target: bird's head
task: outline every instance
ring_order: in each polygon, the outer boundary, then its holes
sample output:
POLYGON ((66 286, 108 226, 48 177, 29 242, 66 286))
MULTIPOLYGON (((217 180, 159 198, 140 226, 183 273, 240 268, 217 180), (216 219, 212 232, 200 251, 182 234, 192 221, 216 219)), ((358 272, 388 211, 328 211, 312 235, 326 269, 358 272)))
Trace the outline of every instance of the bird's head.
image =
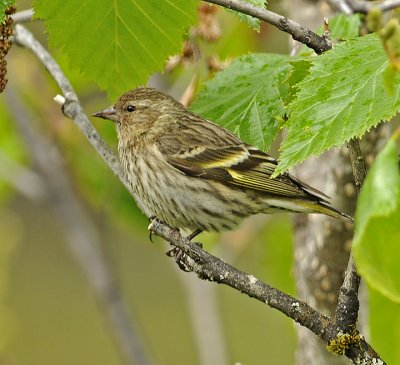
POLYGON ((175 119, 175 114, 185 110, 182 104, 181 104, 169 96, 152 88, 139 88, 127 92, 121 96, 113 106, 93 114, 93 116, 114 121, 116 124, 120 138, 127 137, 133 138, 142 136, 149 138, 163 132, 164 129, 168 129, 175 119))

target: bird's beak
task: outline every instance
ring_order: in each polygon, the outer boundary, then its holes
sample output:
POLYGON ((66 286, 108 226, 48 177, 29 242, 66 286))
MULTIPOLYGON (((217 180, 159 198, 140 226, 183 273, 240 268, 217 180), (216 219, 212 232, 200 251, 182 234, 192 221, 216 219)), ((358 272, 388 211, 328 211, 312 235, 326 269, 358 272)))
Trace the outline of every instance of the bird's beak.
POLYGON ((111 121, 117 122, 119 121, 117 115, 116 110, 114 107, 110 107, 110 108, 105 109, 92 114, 92 116, 104 119, 113 120, 111 121))

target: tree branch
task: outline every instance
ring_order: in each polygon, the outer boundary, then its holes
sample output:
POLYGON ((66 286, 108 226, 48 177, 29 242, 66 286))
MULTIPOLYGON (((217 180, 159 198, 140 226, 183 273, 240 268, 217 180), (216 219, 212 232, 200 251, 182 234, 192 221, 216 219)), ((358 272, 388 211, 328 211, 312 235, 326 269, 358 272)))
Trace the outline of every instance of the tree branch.
MULTIPOLYGON (((306 303, 298 300, 272 287, 253 276, 235 268, 216 257, 205 251, 197 244, 190 241, 178 232, 167 225, 156 220, 153 220, 149 227, 150 231, 166 240, 172 245, 187 254, 182 259, 186 268, 195 273, 201 279, 227 285, 269 306, 278 310, 301 325, 306 327, 311 330, 314 334, 326 342, 340 337, 341 331, 336 324, 327 317, 321 313, 316 311, 306 303)), ((371 364, 384 363, 379 356, 365 340, 362 336, 361 338, 347 346, 345 355, 356 364, 362 360, 364 364, 371 364)))
MULTIPOLYGON (((350 333, 352 329, 356 327, 357 324, 359 307, 358 292, 361 279, 356 270, 352 255, 350 255, 349 261, 347 267, 344 280, 340 290, 336 312, 336 321, 338 325, 344 333, 350 333)), ((367 173, 365 163, 358 140, 354 138, 348 142, 348 146, 355 184, 358 193, 359 193, 367 173)))
POLYGON ((308 29, 303 27, 294 21, 283 16, 270 11, 269 10, 260 8, 240 0, 205 0, 205 1, 233 10, 243 13, 264 21, 291 35, 296 40, 306 45, 312 49, 318 54, 320 54, 332 48, 328 39, 323 36, 320 36, 308 29))

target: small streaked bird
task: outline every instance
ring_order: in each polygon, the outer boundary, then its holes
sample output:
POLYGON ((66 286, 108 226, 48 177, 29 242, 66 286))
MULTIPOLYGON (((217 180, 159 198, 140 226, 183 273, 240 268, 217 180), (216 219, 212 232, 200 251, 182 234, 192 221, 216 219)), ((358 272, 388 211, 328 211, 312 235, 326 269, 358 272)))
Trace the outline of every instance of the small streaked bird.
POLYGON ((271 213, 279 211, 310 213, 320 213, 352 223, 352 218, 329 205, 326 195, 311 187, 287 173, 271 179, 271 175, 277 166, 276 160, 258 149, 243 142, 229 131, 188 111, 184 106, 170 96, 151 88, 139 88, 127 92, 119 98, 113 107, 97 112, 93 116, 114 121, 117 127, 119 156, 127 179, 132 187, 137 204, 148 217, 154 217, 177 229, 186 229, 192 231, 190 239, 203 231, 222 231, 234 229, 243 218, 259 213, 271 213))

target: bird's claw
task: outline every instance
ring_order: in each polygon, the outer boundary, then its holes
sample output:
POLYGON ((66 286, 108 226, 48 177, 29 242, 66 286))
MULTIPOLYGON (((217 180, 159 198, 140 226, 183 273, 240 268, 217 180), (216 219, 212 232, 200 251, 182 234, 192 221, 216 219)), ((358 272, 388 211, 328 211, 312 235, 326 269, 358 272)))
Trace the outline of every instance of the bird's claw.
POLYGON ((150 217, 149 218, 150 224, 148 225, 149 237, 150 241, 153 243, 154 243, 152 239, 153 232, 152 230, 152 226, 155 220, 159 221, 158 220, 156 217, 157 216, 152 216, 150 217))
MULTIPOLYGON (((175 258, 175 262, 176 262, 180 269, 186 272, 191 272, 192 270, 190 266, 188 265, 187 261, 188 259, 192 260, 191 259, 181 248, 177 247, 173 247, 173 248, 167 251, 166 254, 167 256, 175 258)), ((201 248, 203 248, 202 244, 198 242, 193 242, 201 248)))
POLYGON ((186 272, 190 272, 192 271, 188 266, 185 261, 187 258, 187 256, 183 250, 177 247, 173 247, 173 248, 167 251, 166 255, 170 257, 173 257, 175 261, 180 269, 186 272))

